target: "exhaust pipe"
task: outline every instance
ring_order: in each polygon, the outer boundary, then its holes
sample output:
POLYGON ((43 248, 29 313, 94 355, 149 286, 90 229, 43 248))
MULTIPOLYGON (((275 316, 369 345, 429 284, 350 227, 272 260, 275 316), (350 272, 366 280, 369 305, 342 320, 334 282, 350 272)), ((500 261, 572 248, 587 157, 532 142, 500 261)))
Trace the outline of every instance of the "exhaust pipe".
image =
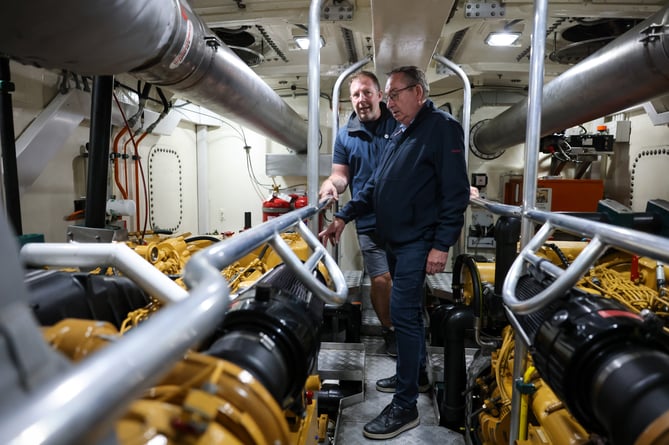
MULTIPOLYGON (((541 122, 541 137, 641 103, 665 94, 669 91, 669 40, 667 26, 669 15, 669 5, 573 67, 546 85, 543 90, 541 122)), ((527 101, 521 101, 492 120, 484 122, 472 130, 471 140, 475 150, 486 155, 493 155, 524 140, 527 115, 527 101)))
POLYGON ((185 0, 102 0, 83 2, 76 0, 63 0, 56 2, 45 0, 26 0, 5 4, 0 19, 0 52, 20 62, 50 69, 63 69, 84 75, 113 75, 127 73, 137 78, 168 89, 191 101, 222 115, 232 115, 249 127, 299 153, 307 152, 307 121, 296 112, 229 48, 223 44, 195 13, 185 0))

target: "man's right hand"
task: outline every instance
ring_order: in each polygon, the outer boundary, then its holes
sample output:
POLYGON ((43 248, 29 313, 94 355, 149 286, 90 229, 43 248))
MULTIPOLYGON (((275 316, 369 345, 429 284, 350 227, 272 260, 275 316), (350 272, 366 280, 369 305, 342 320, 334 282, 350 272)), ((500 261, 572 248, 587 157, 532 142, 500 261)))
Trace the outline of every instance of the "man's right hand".
POLYGON ((340 238, 346 224, 342 218, 335 217, 333 221, 326 229, 319 233, 319 238, 322 244, 327 247, 328 240, 333 246, 339 243, 340 238))
POLYGON ((335 186, 330 179, 326 179, 322 184, 319 193, 319 201, 327 197, 331 197, 335 200, 338 200, 339 195, 335 186))

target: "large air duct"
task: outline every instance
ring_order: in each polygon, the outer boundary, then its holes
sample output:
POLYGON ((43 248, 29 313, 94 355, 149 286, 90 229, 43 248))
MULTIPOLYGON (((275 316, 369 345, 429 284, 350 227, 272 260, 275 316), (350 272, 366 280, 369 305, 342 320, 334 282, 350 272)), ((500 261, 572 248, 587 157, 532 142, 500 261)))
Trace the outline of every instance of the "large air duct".
MULTIPOLYGON (((547 135, 641 103, 665 94, 669 91, 669 47, 668 28, 669 4, 655 14, 544 86, 543 91, 541 122, 541 136, 547 135)), ((471 141, 476 150, 487 155, 492 155, 504 149, 522 142, 524 138, 527 116, 527 101, 521 101, 497 117, 480 125, 472 134, 471 141)))
POLYGON ((85 75, 111 75, 128 73, 140 79, 166 88, 193 102, 220 114, 232 114, 249 127, 297 152, 307 152, 307 122, 291 108, 247 65, 215 36, 184 0, 100 0, 84 2, 76 0, 64 0, 56 2, 45 0, 26 0, 3 4, 3 10, 0 16, 0 52, 23 63, 49 68, 63 69, 85 75))

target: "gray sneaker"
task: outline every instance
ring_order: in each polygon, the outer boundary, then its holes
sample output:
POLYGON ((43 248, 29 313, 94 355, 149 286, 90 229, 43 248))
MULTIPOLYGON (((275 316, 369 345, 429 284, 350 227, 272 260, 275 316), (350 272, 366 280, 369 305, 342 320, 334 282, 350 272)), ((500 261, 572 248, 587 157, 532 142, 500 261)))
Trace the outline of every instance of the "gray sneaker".
POLYGON ((393 329, 382 327, 382 333, 384 340, 386 351, 387 354, 392 357, 397 357, 397 349, 395 332, 393 329))

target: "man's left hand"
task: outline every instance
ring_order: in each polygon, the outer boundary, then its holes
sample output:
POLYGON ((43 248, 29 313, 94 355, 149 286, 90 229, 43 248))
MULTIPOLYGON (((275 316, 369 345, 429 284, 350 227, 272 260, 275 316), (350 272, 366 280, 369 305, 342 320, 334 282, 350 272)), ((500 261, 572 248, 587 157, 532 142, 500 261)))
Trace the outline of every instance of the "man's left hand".
POLYGON ((441 251, 433 248, 429 252, 427 260, 426 269, 427 274, 432 275, 436 273, 440 273, 444 271, 448 257, 448 252, 441 251))

